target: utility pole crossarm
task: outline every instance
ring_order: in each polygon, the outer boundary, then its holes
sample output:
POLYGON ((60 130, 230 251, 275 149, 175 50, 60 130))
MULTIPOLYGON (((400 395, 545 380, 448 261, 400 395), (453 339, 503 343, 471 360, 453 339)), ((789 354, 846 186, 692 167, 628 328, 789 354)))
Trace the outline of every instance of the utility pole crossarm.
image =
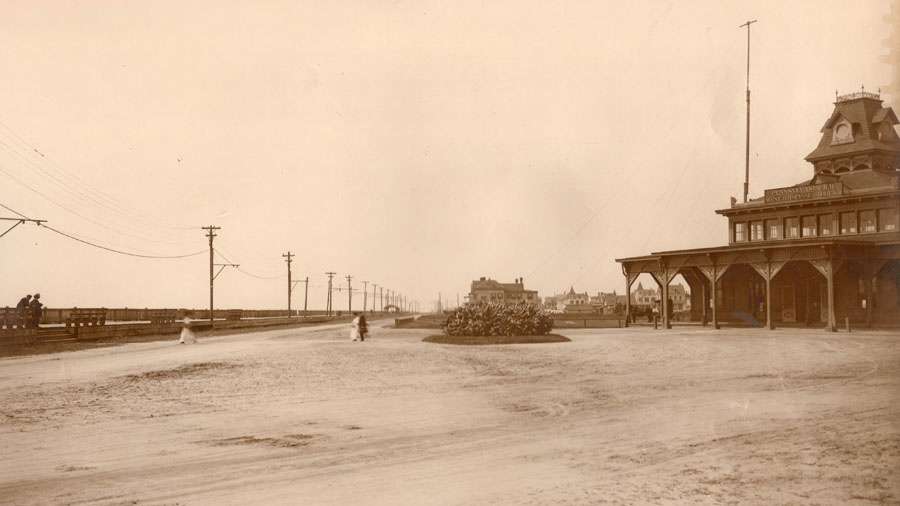
POLYGON ((48 220, 44 220, 25 218, 14 218, 0 217, 0 220, 9 221, 14 221, 16 222, 0 235, 0 239, 1 238, 18 226, 27 222, 32 222, 39 226, 48 220))
POLYGON ((213 277, 214 281, 222 271, 227 267, 231 267, 235 268, 239 267, 239 264, 232 264, 228 263, 230 264, 215 264, 213 265, 219 267, 219 269, 213 277))

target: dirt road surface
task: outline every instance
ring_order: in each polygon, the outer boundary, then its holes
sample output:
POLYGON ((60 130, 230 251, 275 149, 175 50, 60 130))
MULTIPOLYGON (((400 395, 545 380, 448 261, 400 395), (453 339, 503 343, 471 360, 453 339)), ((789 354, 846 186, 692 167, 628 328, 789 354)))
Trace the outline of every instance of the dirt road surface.
POLYGON ((427 330, 390 330, 375 324, 371 341, 350 343, 346 325, 273 331, 209 338, 191 347, 168 341, 0 360, 0 504, 181 504, 435 505, 742 504, 900 504, 900 335, 886 332, 829 334, 821 331, 600 329, 564 331, 571 343, 470 347, 422 343, 427 330))

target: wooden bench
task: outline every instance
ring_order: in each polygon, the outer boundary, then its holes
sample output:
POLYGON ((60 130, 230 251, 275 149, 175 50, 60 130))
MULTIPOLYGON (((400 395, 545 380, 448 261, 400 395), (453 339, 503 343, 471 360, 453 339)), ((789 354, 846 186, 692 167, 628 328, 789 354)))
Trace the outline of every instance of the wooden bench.
POLYGON ((0 309, 0 330, 5 331, 19 330, 28 328, 32 313, 30 308, 26 308, 24 314, 19 314, 15 308, 5 307, 0 309))
POLYGON ((151 325, 159 326, 175 324, 177 319, 177 310, 151 310, 147 312, 147 317, 150 321, 151 325))
POLYGON ((106 322, 106 315, 107 311, 103 308, 99 309, 83 309, 73 308, 65 321, 66 328, 74 327, 75 328, 87 326, 103 326, 106 322))

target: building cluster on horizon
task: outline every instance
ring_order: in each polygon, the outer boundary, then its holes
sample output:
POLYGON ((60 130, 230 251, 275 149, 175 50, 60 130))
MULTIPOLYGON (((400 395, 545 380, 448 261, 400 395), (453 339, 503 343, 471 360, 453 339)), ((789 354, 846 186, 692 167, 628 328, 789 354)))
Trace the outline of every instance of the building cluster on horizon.
POLYGON ((469 295, 467 297, 468 302, 492 302, 508 304, 523 303, 534 305, 540 305, 541 301, 536 290, 526 290, 524 286, 524 278, 516 278, 513 283, 502 283, 490 278, 482 277, 480 279, 472 281, 469 295))
MULTIPOLYGON (((594 297, 585 292, 576 292, 573 286, 567 291, 544 298, 544 308, 553 312, 605 314, 623 313, 627 302, 625 294, 618 294, 615 290, 611 292, 598 292, 594 297)), ((638 287, 632 292, 632 306, 647 309, 659 304, 660 296, 659 290, 644 287, 639 283, 638 287)), ((690 309, 690 293, 681 283, 671 285, 669 296, 672 301, 674 311, 684 311, 690 309)))

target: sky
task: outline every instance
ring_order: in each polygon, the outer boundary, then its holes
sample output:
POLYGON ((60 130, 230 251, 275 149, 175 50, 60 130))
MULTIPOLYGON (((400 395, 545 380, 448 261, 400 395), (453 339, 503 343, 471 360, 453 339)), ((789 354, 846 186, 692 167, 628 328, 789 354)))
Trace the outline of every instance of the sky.
MULTIPOLYGON (((742 194, 744 159, 746 20, 757 19, 751 30, 751 196, 810 178, 811 166, 803 159, 818 143, 819 129, 831 113, 834 93, 881 89, 886 105, 900 105, 899 51, 891 53, 891 29, 900 22, 900 2, 882 1, 505 1, 157 2, 0 1, 0 182, 0 216, 42 218, 58 231, 125 253, 186 258, 151 259, 110 252, 26 223, 0 238, 0 298, 12 307, 22 295, 39 291, 49 307, 205 307, 208 303, 208 243, 201 226, 218 225, 216 263, 240 263, 216 278, 216 307, 285 308, 287 295, 285 252, 294 252, 293 279, 309 277, 309 308, 324 307, 328 271, 336 272, 336 286, 372 284, 398 291, 428 310, 439 295, 455 303, 481 275, 508 282, 520 276, 543 297, 573 286, 579 291, 623 290, 624 278, 614 258, 727 243, 726 219, 714 213, 742 194)), ((347 291, 335 293, 335 308, 347 308, 347 291)), ((295 289, 293 308, 303 304, 303 283, 295 289)))

